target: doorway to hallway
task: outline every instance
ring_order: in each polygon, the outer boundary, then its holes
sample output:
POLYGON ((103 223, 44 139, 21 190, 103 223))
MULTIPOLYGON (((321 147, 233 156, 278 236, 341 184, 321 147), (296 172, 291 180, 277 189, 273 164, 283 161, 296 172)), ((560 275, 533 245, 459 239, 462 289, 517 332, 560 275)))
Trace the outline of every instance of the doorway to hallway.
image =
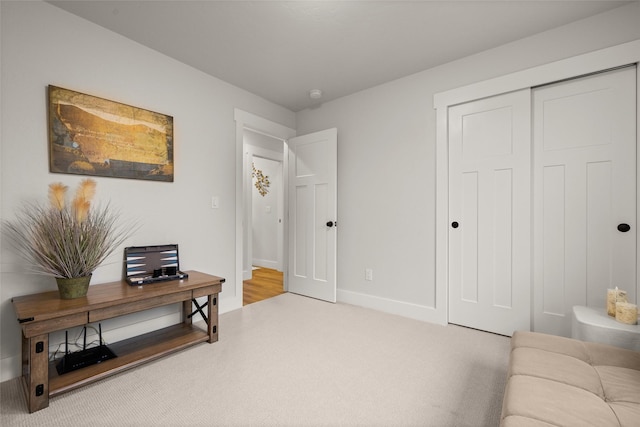
MULTIPOLYGON (((239 308, 243 305, 245 281, 251 280, 253 275, 252 265, 265 264, 253 257, 253 208, 252 189, 265 190, 264 181, 252 182, 253 175, 260 176, 257 170, 253 170, 251 159, 268 159, 282 161, 283 201, 284 210, 281 219, 283 239, 282 250, 282 267, 275 267, 283 271, 283 290, 334 302, 336 298, 336 281, 337 169, 337 129, 329 129, 295 138, 295 131, 241 110, 234 109, 236 124, 236 159, 238 167, 236 173, 236 275, 238 279, 233 298, 239 308), (247 137, 256 137, 263 141, 256 144, 248 144, 247 137), (282 159, 271 157, 282 148, 282 159), (291 285, 292 276, 297 280, 291 285), (279 145, 277 149, 272 141, 279 145)), ((264 205, 264 212, 274 213, 273 205, 264 205)), ((270 264, 262 267, 272 268, 270 264)))

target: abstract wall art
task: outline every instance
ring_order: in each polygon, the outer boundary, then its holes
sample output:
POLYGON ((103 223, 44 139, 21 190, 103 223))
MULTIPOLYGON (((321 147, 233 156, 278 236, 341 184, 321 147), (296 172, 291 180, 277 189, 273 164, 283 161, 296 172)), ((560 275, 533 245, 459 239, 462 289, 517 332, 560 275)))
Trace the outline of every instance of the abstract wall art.
POLYGON ((50 172, 173 182, 174 178, 173 163, 173 117, 101 98, 50 85, 48 89, 49 149, 50 172))

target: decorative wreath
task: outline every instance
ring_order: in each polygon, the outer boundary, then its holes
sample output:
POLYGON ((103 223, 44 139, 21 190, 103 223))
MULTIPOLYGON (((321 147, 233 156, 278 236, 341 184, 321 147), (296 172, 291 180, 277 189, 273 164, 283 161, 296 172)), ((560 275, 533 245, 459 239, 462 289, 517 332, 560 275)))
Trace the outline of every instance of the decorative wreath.
POLYGON ((262 171, 257 169, 256 168, 254 163, 252 163, 252 170, 253 168, 252 177, 256 179, 255 186, 260 194, 264 197, 268 192, 268 187, 270 186, 270 182, 268 176, 264 175, 262 171))

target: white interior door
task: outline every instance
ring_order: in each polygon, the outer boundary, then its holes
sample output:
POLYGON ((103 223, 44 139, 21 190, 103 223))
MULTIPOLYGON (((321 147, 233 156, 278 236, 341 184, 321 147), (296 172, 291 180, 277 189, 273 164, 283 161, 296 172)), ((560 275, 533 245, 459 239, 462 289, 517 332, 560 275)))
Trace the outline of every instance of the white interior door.
POLYGON ((289 234, 288 291, 332 302, 336 302, 336 262, 337 188, 337 128, 292 138, 288 140, 289 152, 289 234))
POLYGON ((449 322, 510 336, 516 329, 530 330, 530 247, 530 203, 531 199, 530 180, 530 90, 523 90, 454 106, 449 111, 449 322))
POLYGON ((627 68, 538 88, 533 91, 534 180, 534 331, 570 336, 572 306, 577 305, 606 308, 606 289, 617 286, 628 291, 631 301, 635 300, 636 276, 636 87, 636 68, 627 68), (631 228, 626 232, 618 231, 618 224, 628 224, 631 228))

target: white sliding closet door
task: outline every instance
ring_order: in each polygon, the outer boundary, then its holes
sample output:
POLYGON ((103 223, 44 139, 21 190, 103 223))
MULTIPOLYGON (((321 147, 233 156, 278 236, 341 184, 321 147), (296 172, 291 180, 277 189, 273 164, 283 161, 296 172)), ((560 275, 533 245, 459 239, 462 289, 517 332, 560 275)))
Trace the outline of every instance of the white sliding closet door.
POLYGON ((516 329, 530 329, 531 202, 530 93, 528 89, 467 103, 449 108, 449 322, 511 336, 516 329))
POLYGON ((600 308, 606 308, 606 289, 617 286, 628 291, 630 300, 635 301, 636 274, 636 67, 626 68, 537 88, 533 92, 534 202, 534 289, 533 330, 570 337, 572 305, 584 305, 600 308), (625 232, 626 227, 620 224, 629 224, 630 230, 625 232))

